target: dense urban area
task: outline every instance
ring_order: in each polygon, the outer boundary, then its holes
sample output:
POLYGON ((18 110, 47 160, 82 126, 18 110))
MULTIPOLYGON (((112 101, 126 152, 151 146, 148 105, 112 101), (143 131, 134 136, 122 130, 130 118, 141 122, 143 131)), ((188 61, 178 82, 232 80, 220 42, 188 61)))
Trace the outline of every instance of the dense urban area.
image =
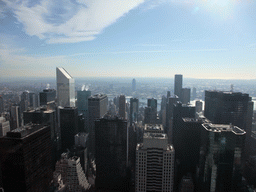
POLYGON ((2 79, 0 87, 0 189, 5 192, 12 191, 133 191, 184 191, 188 192, 199 191, 256 191, 256 110, 256 80, 248 80, 191 79, 178 74, 169 78, 73 78, 64 68, 58 67, 56 71, 56 78, 24 78, 2 79))

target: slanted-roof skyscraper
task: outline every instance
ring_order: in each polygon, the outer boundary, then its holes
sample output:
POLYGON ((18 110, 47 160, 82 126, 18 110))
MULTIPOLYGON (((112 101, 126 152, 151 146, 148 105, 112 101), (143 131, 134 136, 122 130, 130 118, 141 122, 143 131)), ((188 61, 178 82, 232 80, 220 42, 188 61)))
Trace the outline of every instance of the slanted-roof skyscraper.
POLYGON ((57 81, 57 98, 58 106, 67 107, 75 107, 75 82, 73 78, 65 69, 61 67, 57 67, 56 69, 57 81))
POLYGON ((177 95, 180 99, 181 97, 181 95, 182 93, 181 94, 182 86, 183 75, 179 74, 176 74, 175 76, 174 91, 174 95, 177 95))

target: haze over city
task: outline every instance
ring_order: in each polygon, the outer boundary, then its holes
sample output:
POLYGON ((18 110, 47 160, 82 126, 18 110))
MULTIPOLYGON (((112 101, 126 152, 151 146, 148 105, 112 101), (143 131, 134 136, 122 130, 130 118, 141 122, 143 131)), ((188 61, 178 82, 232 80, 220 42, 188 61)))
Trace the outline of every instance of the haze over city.
POLYGON ((255 63, 256 28, 255 20, 256 1, 215 0, 211 1, 205 0, 171 0, 145 1, 141 0, 129 1, 84 1, 80 0, 54 1, 15 1, 1 0, 0 5, 0 76, 4 78, 23 77, 54 77, 56 65, 64 67, 75 77, 171 77, 180 73, 189 78, 218 79, 255 79, 256 68, 255 63))

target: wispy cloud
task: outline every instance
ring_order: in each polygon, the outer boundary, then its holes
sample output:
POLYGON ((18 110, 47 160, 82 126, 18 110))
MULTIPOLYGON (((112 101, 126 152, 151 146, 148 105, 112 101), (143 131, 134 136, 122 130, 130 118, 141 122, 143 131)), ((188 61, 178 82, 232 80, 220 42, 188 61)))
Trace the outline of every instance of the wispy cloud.
POLYGON ((144 2, 144 0, 93 0, 78 0, 74 1, 70 0, 58 0, 54 1, 46 0, 41 0, 40 3, 33 5, 28 1, 15 2, 7 0, 3 0, 9 8, 11 8, 18 21, 23 24, 25 32, 29 35, 38 37, 41 39, 46 39, 48 43, 70 43, 93 40, 96 36, 101 33, 103 29, 116 22, 121 17, 144 2))
POLYGON ((221 48, 217 49, 192 49, 174 50, 151 50, 133 51, 123 51, 101 52, 89 52, 79 53, 68 55, 66 56, 68 57, 72 57, 84 55, 96 55, 113 54, 128 54, 145 53, 170 53, 187 52, 215 52, 228 51, 228 49, 224 48, 221 48))
POLYGON ((54 70, 55 66, 68 64, 68 62, 65 56, 34 56, 28 55, 25 49, 17 47, 12 44, 8 43, 2 43, 0 46, 0 77, 23 76, 53 76, 54 74, 54 70))

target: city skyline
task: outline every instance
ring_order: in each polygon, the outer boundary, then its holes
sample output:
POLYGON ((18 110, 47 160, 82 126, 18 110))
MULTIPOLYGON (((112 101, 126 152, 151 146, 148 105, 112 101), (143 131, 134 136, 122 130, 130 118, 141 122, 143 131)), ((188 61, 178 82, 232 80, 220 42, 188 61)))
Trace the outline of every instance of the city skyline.
POLYGON ((221 79, 255 79, 256 68, 254 63, 256 55, 255 16, 256 1, 215 0, 211 1, 200 0, 196 1, 172 0, 146 1, 142 0, 130 1, 86 1, 81 0, 71 1, 57 1, 51 2, 46 0, 13 2, 5 0, 0 2, 0 59, 1 77, 55 77, 54 69, 60 65, 76 77, 172 77, 176 74, 182 74, 188 78, 221 79))

